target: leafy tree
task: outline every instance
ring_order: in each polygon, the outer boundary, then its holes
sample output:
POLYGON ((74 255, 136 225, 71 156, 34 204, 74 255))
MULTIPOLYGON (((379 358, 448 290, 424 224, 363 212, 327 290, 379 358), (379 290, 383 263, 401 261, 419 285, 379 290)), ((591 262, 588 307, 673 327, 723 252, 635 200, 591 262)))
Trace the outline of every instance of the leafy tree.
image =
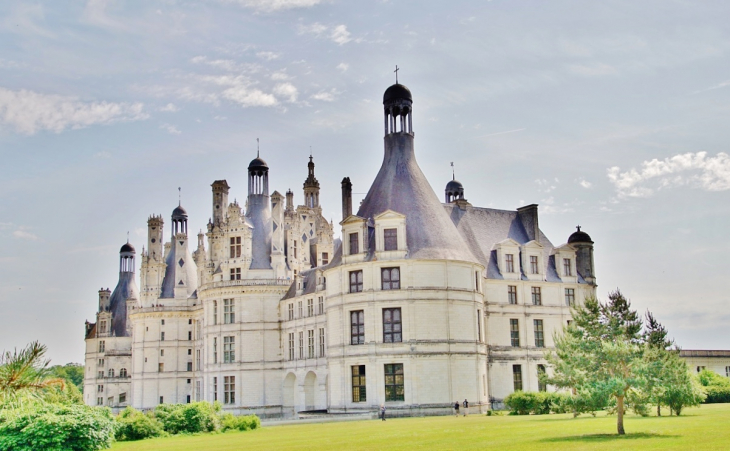
POLYGON ((138 440, 147 438, 164 436, 168 435, 164 430, 162 423, 152 415, 143 413, 129 406, 117 416, 116 440, 120 441, 131 440, 138 440))
POLYGON ((643 338, 647 348, 645 353, 647 376, 646 392, 648 399, 654 402, 657 408, 657 416, 661 416, 661 411, 662 397, 667 387, 665 379, 675 378, 673 374, 665 374, 665 367, 671 367, 669 360, 671 356, 667 352, 673 344, 673 340, 667 339, 668 332, 664 326, 660 323, 656 319, 651 312, 647 311, 645 315, 646 319, 645 324, 645 329, 643 333, 643 338))
POLYGON ((68 363, 65 365, 57 365, 50 367, 50 371, 53 376, 59 378, 64 379, 65 381, 74 385, 78 388, 81 393, 83 393, 84 369, 84 365, 77 363, 68 363))
POLYGON ((0 355, 0 403, 20 403, 26 396, 37 397, 43 396, 50 387, 65 387, 64 380, 53 377, 48 367, 50 360, 45 358, 46 346, 37 342, 33 342, 21 350, 7 351, 0 355))
POLYGON ((573 323, 564 329, 562 334, 555 334, 555 353, 547 356, 554 369, 554 375, 546 379, 548 383, 560 388, 570 388, 590 399, 612 399, 616 401, 617 423, 617 431, 620 436, 625 434, 623 420, 626 399, 631 390, 639 389, 645 385, 643 354, 644 348, 641 335, 642 321, 630 304, 620 291, 616 290, 608 295, 608 302, 602 303, 594 299, 587 299, 584 305, 576 307, 573 311, 573 323))

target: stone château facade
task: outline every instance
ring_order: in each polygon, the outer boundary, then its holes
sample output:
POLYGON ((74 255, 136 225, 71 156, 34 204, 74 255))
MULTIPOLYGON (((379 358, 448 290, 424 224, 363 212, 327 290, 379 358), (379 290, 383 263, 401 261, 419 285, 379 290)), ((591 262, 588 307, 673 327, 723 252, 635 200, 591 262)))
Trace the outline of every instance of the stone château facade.
POLYGON ((140 290, 135 283, 136 248, 126 242, 120 252, 120 277, 116 290, 100 289, 96 323, 86 323, 85 402, 119 408, 129 405, 146 410, 162 403, 183 403, 197 400, 220 401, 226 409, 237 413, 252 412, 265 417, 291 416, 300 411, 326 410, 333 413, 371 411, 384 403, 395 416, 446 413, 455 401, 467 398, 475 411, 498 406, 514 389, 539 390, 538 375, 545 367, 544 351, 552 346, 552 333, 570 320, 570 305, 596 293, 592 239, 580 229, 557 247, 539 229, 537 204, 511 211, 474 207, 465 199, 463 185, 452 179, 446 186, 444 203, 440 202, 415 160, 411 91, 396 82, 384 94, 384 161, 357 213, 352 211, 352 185, 349 178, 342 179, 341 240, 334 240, 334 225, 323 217, 311 156, 304 188, 304 204, 295 207, 293 192, 269 194, 269 167, 258 155, 248 167, 248 196, 244 206, 229 202, 227 180, 212 183, 212 215, 205 232, 190 245, 187 213, 180 205, 173 210, 167 240, 162 216, 148 217, 148 240, 140 255, 140 290))

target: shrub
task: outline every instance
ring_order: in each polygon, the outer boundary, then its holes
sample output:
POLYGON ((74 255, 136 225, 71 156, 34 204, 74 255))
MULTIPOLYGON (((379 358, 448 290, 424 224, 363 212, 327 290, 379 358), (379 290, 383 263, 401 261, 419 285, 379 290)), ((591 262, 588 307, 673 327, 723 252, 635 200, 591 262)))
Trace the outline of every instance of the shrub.
POLYGON ((111 447, 115 424, 109 409, 86 406, 36 402, 26 404, 19 408, 7 408, 0 410, 0 451, 92 451, 111 447))
POLYGON ((572 411, 571 406, 572 397, 569 393, 555 392, 554 393, 550 393, 551 397, 551 402, 550 411, 553 413, 560 414, 572 411))
POLYGON ((154 416, 161 422, 165 431, 171 434, 186 433, 211 432, 220 429, 220 420, 217 414, 218 406, 204 401, 187 404, 162 404, 157 407, 154 412, 154 416))
POLYGON ((260 420, 256 415, 236 416, 226 412, 221 419, 223 431, 234 430, 246 431, 260 428, 261 425, 260 420))
POLYGON ((730 403, 730 386, 711 385, 703 388, 706 395, 705 403, 730 403))
POLYGON ((130 440, 138 440, 147 438, 164 436, 168 435, 164 430, 162 423, 151 415, 147 415, 131 407, 127 407, 116 418, 117 423, 116 440, 121 441, 130 440))
POLYGON ((531 414, 540 415, 552 413, 563 413, 574 410, 576 406, 575 399, 570 394, 553 392, 526 392, 518 391, 509 395, 504 401, 505 405, 511 410, 510 414, 515 415, 524 415, 531 414))
POLYGON ((532 392, 515 391, 506 397, 504 401, 505 406, 511 411, 511 414, 518 415, 528 415, 533 410, 535 402, 534 393, 532 392))
POLYGON ((730 379, 724 377, 710 370, 704 369, 696 375, 701 385, 706 387, 709 386, 713 386, 730 387, 730 379))

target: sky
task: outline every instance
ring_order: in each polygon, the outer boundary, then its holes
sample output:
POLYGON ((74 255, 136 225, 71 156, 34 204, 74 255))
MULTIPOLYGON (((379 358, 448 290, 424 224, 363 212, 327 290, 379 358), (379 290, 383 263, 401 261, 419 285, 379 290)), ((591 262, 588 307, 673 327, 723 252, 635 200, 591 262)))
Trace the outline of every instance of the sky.
POLYGON ((508 209, 539 203, 540 226, 555 246, 564 243, 578 224, 595 240, 595 261, 599 298, 619 287, 640 313, 650 309, 683 349, 727 349, 730 297, 727 257, 730 252, 730 126, 730 3, 721 1, 635 0, 575 1, 273 0, 1 1, 0 5, 0 350, 24 346, 34 339, 46 344, 53 363, 83 362, 85 320, 94 321, 99 288, 117 284, 119 247, 129 239, 140 251, 146 240, 146 221, 150 214, 162 214, 169 234, 169 218, 179 199, 190 215, 190 231, 203 230, 211 214, 211 182, 225 178, 231 187, 230 200, 246 198, 246 167, 259 149, 270 168, 270 190, 292 190, 299 205, 310 151, 314 158, 324 214, 336 223, 341 220, 340 180, 349 175, 358 205, 382 164, 382 93, 396 78, 411 89, 417 160, 439 198, 452 175, 451 163, 469 201, 475 206, 508 209))

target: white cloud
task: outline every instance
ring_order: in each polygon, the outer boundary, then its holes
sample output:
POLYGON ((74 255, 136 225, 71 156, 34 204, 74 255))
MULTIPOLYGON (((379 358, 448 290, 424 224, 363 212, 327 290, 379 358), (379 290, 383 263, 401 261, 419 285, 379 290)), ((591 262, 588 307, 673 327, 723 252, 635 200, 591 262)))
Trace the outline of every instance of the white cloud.
POLYGON ((48 130, 58 133, 66 129, 77 129, 97 124, 108 124, 120 121, 130 121, 147 119, 149 115, 145 113, 142 103, 88 102, 81 101, 74 97, 42 94, 26 90, 13 91, 0 87, 0 122, 10 126, 20 133, 31 135, 41 130, 48 130))
POLYGON ((290 83, 283 83, 276 86, 273 91, 276 95, 285 99, 290 102, 296 102, 298 95, 298 91, 296 87, 290 83))
POLYGON ((349 64, 342 62, 344 63, 340 63, 336 68, 342 72, 344 73, 345 72, 349 69, 349 64))
POLYGON ((299 25, 299 34, 312 34, 319 37, 327 33, 327 37, 334 42, 340 45, 346 44, 352 40, 350 32, 347 29, 346 25, 342 24, 331 27, 317 22, 307 25, 299 25))
POLYGON ((592 183, 587 181, 583 179, 581 179, 578 184, 584 188, 589 189, 592 187, 592 183))
POLYGON ((696 94, 704 92, 723 88, 729 86, 730 86, 730 80, 728 80, 712 86, 711 87, 696 91, 695 91, 691 94, 696 94))
POLYGON ((257 52, 256 55, 258 58, 263 59, 267 61, 271 61, 279 58, 280 54, 268 51, 260 51, 262 52, 257 52))
POLYGON ((337 25, 332 31, 330 35, 330 39, 337 44, 342 45, 350 41, 351 41, 350 34, 347 30, 346 25, 337 25))
MULTIPOLYGON (((545 179, 539 179, 535 180, 535 182, 538 186, 538 192, 546 193, 550 193, 552 191, 556 189, 556 185, 552 184, 553 182, 549 181, 545 179)), ((555 183, 558 183, 558 179, 555 179, 555 183)))
POLYGON ((160 128, 166 131, 170 134, 173 134, 178 135, 182 132, 173 125, 165 123, 165 124, 160 125, 160 128))
POLYGON ((35 241, 39 239, 38 236, 35 235, 31 233, 21 229, 19 229, 13 232, 13 236, 16 238, 28 240, 35 241))
POLYGON ((225 3, 233 3, 262 12, 272 12, 281 10, 312 7, 320 3, 323 0, 219 0, 225 3))
POLYGON ((112 156, 110 152, 106 151, 101 151, 94 154, 93 157, 99 159, 108 159, 112 156))
POLYGON ((677 155, 661 160, 655 159, 643 162, 640 170, 632 169, 622 173, 618 165, 607 169, 607 175, 611 183, 613 183, 620 198, 629 197, 650 197, 655 191, 675 186, 688 186, 695 187, 708 191, 722 191, 730 189, 730 156, 722 152, 713 157, 707 157, 707 152, 698 152, 677 155))
POLYGON ((335 95, 336 97, 337 91, 333 89, 329 91, 321 91, 309 97, 312 99, 328 102, 331 102, 335 100, 335 95))
POLYGON ((160 108, 159 107, 159 111, 164 112, 175 112, 179 111, 179 108, 175 105, 172 103, 168 103, 168 104, 160 108))
POLYGON ((276 72, 271 75, 271 79, 277 81, 290 80, 288 79, 292 78, 283 71, 278 71, 280 72, 276 72))
POLYGON ((242 85, 238 85, 225 90, 221 93, 222 97, 234 102, 244 107, 267 106, 275 106, 278 102, 274 96, 257 89, 250 89, 246 86, 242 85))

